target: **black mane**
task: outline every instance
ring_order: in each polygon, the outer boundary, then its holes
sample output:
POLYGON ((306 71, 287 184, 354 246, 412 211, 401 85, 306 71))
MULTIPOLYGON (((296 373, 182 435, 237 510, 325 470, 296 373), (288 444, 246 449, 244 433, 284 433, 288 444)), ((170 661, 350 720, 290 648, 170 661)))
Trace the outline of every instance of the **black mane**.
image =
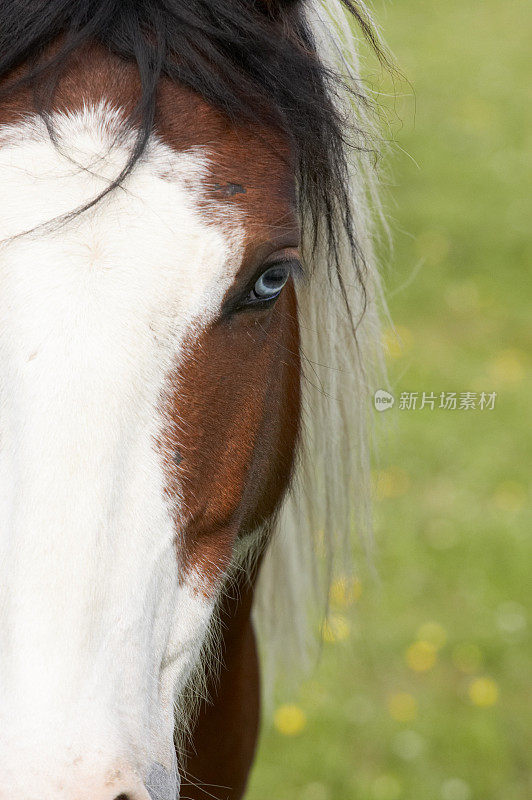
MULTIPOLYGON (((142 87, 137 107, 130 121, 138 136, 126 168, 111 189, 129 173, 143 152, 153 128, 158 80, 164 75, 197 91, 208 103, 224 112, 234 123, 265 122, 282 131, 290 139, 296 160, 301 214, 309 220, 316 238, 323 232, 327 238, 333 266, 338 264, 338 217, 342 222, 353 252, 354 269, 363 286, 364 261, 352 231, 345 147, 357 146, 332 99, 342 78, 330 73, 317 58, 315 46, 301 9, 305 2, 284 0, 3 0, 0 5, 0 101, 22 83, 31 85, 41 99, 42 112, 46 115, 46 102, 51 103, 55 86, 70 53, 93 39, 121 57, 137 63, 142 87), (26 64, 29 68, 15 81, 9 81, 12 70, 26 64), (59 36, 61 44, 51 57, 42 55, 59 36)), ((341 0, 377 50, 378 46, 364 12, 351 0, 341 0)))

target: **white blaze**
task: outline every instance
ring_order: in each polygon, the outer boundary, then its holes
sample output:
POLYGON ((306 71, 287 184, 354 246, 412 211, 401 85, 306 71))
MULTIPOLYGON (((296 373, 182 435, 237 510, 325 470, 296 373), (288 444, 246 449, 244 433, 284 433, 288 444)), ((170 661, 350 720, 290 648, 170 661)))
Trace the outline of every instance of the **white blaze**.
POLYGON ((165 477, 155 440, 162 424, 159 401, 170 367, 178 361, 184 336, 198 331, 215 315, 236 271, 239 247, 199 213, 198 198, 206 168, 200 152, 176 154, 159 142, 153 142, 146 157, 125 184, 89 211, 63 225, 8 239, 84 204, 100 192, 125 163, 126 149, 112 146, 119 118, 104 108, 56 118, 61 150, 55 149, 38 119, 0 133, 0 520, 0 774, 17 770, 16 760, 26 744, 32 759, 17 767, 26 770, 40 758, 51 774, 62 762, 107 744, 117 757, 134 755, 139 770, 148 769, 150 760, 171 766, 172 692, 182 684, 197 657, 212 607, 179 581, 175 549, 175 529, 163 495, 165 477))

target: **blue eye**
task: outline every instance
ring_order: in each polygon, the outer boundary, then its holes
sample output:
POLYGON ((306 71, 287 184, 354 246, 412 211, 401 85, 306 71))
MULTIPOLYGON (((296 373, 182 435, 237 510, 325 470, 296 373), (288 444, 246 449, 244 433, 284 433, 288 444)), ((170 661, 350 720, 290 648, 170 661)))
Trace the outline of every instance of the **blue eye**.
POLYGON ((253 302, 273 300, 278 296, 286 283, 290 274, 290 269, 288 264, 281 263, 273 266, 264 271, 256 282, 249 296, 249 300, 253 302))

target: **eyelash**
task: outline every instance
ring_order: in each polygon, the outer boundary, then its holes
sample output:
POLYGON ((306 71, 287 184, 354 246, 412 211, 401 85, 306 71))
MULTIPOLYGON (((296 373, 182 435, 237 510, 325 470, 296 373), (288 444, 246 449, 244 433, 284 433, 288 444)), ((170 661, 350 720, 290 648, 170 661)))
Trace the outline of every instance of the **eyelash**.
POLYGON ((286 267, 288 271, 287 281, 290 277, 297 278, 304 276, 303 267, 299 260, 293 257, 279 258, 279 260, 268 263, 262 265, 260 271, 258 269, 253 277, 241 291, 228 300, 223 313, 228 316, 255 309, 266 309, 273 306, 278 296, 267 299, 263 299, 250 297, 257 282, 267 270, 280 267, 286 267))

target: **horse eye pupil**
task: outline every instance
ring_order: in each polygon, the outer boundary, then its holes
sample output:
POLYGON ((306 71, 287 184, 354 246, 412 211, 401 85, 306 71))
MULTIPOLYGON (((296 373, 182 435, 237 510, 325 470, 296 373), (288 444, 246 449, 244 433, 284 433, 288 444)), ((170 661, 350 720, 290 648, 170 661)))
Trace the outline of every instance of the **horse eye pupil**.
POLYGON ((275 287, 283 282, 285 275, 284 271, 280 270, 274 270, 272 269, 267 272, 264 277, 265 282, 275 287))

